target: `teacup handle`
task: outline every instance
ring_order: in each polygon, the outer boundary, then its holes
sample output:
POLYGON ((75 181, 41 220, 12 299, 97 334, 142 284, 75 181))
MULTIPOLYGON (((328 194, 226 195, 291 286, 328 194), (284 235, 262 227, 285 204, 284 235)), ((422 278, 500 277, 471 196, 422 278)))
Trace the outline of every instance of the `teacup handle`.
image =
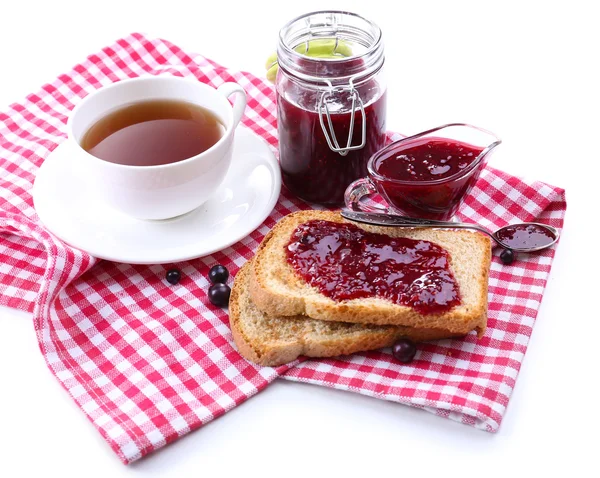
POLYGON ((346 207, 353 211, 371 212, 378 213, 387 213, 390 211, 385 207, 380 207, 370 206, 361 202, 361 200, 379 192, 373 182, 368 176, 355 181, 349 185, 345 192, 344 198, 346 207))
POLYGON ((232 82, 228 82, 221 85, 216 90, 227 98, 233 94, 236 94, 236 98, 233 105, 233 123, 232 128, 235 129, 239 123, 244 113, 247 103, 246 92, 239 84, 232 82))

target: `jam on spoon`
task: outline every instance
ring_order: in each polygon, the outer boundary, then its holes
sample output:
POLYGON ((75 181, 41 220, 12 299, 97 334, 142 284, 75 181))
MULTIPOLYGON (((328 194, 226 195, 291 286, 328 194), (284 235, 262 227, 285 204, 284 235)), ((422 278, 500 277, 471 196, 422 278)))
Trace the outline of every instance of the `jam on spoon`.
POLYGON ((401 237, 396 238, 381 234, 371 233, 351 224, 314 220, 297 226, 287 247, 287 261, 305 281, 326 296, 337 301, 371 297, 375 296, 389 300, 397 304, 411 307, 423 314, 444 312, 461 303, 458 284, 450 268, 450 255, 445 249, 429 241, 401 237))
POLYGON ((529 249, 531 250, 545 248, 552 244, 556 241, 556 236, 546 227, 534 223, 517 224, 506 226, 496 231, 495 236, 501 244, 510 249, 517 250, 529 249))

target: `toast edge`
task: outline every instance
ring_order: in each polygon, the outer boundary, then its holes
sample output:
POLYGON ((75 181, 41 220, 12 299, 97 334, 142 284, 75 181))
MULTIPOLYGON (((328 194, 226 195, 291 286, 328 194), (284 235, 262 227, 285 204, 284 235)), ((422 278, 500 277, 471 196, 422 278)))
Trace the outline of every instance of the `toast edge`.
POLYGON ((249 283, 248 276, 251 271, 252 263, 251 259, 241 267, 235 277, 230 298, 229 315, 230 326, 234 342, 239 352, 246 360, 262 366, 277 366, 289 363, 298 358, 302 353, 302 345, 296 343, 276 346, 272 345, 264 349, 253 344, 251 340, 244 334, 243 329, 240 325, 241 315, 241 311, 239 305, 241 289, 249 283))

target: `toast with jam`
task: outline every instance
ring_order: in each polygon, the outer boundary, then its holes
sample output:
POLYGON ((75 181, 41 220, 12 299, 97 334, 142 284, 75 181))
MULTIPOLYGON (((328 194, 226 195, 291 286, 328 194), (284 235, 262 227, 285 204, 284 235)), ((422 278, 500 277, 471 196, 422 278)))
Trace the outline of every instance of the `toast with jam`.
POLYGON ((304 316, 284 317, 272 317, 259 310, 251 299, 248 286, 253 265, 250 260, 237 273, 232 290, 229 305, 230 324, 235 342, 240 353, 248 360, 264 366, 276 366, 290 362, 302 355, 310 357, 329 357, 348 354, 391 346, 398 338, 408 338, 416 342, 440 339, 460 335, 437 329, 418 329, 410 327, 360 324, 316 320, 304 316))
POLYGON ((481 336, 486 329, 488 276, 491 259, 491 240, 482 234, 463 230, 383 227, 352 223, 335 212, 310 210, 293 213, 283 218, 265 238, 259 247, 248 272, 248 294, 254 306, 266 317, 278 318, 293 317, 296 323, 301 316, 322 321, 377 325, 390 325, 424 329, 442 330, 449 334, 466 334, 474 330, 481 336))

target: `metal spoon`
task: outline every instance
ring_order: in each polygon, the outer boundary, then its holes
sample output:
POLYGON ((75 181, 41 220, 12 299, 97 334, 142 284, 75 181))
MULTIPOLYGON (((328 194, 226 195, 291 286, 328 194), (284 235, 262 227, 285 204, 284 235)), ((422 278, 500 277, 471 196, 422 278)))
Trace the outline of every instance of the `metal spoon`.
POLYGON ((379 213, 369 213, 346 210, 342 210, 341 214, 345 218, 356 222, 381 226, 404 227, 447 228, 453 228, 474 229, 489 235, 497 244, 504 248, 517 252, 532 252, 542 250, 552 246, 559 239, 559 231, 555 228, 545 224, 530 222, 505 226, 493 232, 478 224, 422 219, 379 213), (538 239, 545 239, 542 243, 526 246, 519 246, 515 231, 525 229, 529 235, 536 234, 544 236, 538 239))

